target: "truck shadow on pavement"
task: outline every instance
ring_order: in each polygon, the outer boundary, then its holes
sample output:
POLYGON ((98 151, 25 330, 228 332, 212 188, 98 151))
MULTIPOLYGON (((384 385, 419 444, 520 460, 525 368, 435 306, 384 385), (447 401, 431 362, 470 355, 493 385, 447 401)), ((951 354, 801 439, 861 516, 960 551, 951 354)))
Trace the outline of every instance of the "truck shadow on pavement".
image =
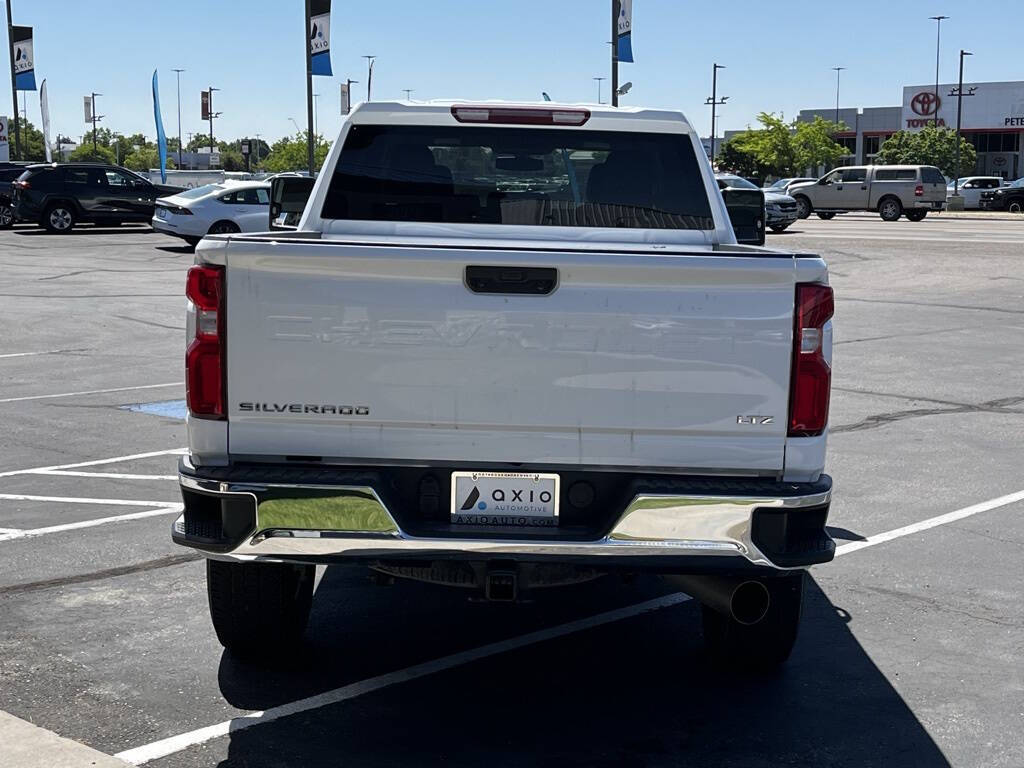
MULTIPOLYGON (((790 661, 776 675, 754 676, 711 666, 701 650, 699 606, 693 601, 550 640, 368 693, 347 701, 232 733, 224 767, 433 765, 462 766, 735 766, 948 766, 942 752, 850 632, 851 616, 808 579, 801 635, 790 661)), ((669 591, 659 579, 642 577, 630 586, 613 579, 548 593, 528 605, 467 604, 464 594, 423 585, 401 584, 383 590, 369 587, 357 572, 329 568, 319 586, 304 655, 269 671, 243 666, 225 654, 218 675, 227 702, 244 709, 264 709, 504 638, 654 598, 669 591)))

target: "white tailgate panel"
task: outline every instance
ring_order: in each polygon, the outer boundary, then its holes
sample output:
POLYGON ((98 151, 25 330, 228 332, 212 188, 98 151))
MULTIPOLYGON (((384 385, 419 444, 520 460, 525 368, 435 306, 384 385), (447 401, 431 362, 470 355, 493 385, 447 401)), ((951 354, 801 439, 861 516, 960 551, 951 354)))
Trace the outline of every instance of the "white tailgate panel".
POLYGON ((234 456, 314 456, 344 460, 452 461, 471 467, 484 462, 617 465, 713 470, 778 471, 783 467, 791 352, 794 267, 792 257, 754 258, 710 254, 647 256, 627 254, 384 247, 322 242, 278 244, 234 241, 227 254, 229 449, 234 456), (550 296, 473 294, 462 282, 465 265, 557 266, 560 284, 550 296), (769 424, 737 423, 740 416, 772 417, 769 424), (337 406, 339 414, 306 412, 307 406, 337 406), (341 413, 343 406, 368 409, 368 415, 341 413))

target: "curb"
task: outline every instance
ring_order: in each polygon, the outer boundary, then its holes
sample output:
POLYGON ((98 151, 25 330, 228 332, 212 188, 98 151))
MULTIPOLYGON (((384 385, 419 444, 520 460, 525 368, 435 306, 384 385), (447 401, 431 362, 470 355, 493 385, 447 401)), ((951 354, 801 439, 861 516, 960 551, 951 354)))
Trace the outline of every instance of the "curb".
POLYGON ((0 711, 0 748, 3 758, 2 763, 4 768, 125 768, 130 764, 80 743, 66 738, 2 711, 0 711))

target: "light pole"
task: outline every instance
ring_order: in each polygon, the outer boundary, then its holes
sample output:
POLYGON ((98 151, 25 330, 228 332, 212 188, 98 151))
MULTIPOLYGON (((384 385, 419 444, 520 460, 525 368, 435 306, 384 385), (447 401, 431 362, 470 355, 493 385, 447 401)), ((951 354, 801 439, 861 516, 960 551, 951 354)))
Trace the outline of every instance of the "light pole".
POLYGON ((289 117, 288 119, 292 122, 296 129, 298 135, 302 133, 302 131, 297 122, 293 117, 289 117))
POLYGON ((367 59, 368 63, 367 97, 367 102, 371 101, 372 87, 372 76, 373 68, 376 56, 374 55, 364 55, 361 57, 367 59))
POLYGON ((101 120, 103 116, 97 115, 96 103, 95 100, 97 96, 103 95, 103 94, 92 92, 90 101, 91 107, 93 148, 95 153, 97 144, 96 129, 96 125, 97 121, 101 120))
POLYGON ((965 96, 971 96, 975 95, 976 87, 971 87, 966 94, 963 91, 963 80, 964 58, 974 54, 961 49, 960 54, 958 87, 952 90, 949 95, 957 97, 957 117, 955 163, 956 169, 954 183, 954 196, 959 198, 958 186, 959 178, 961 174, 961 153, 960 149, 961 137, 962 99, 965 96))
POLYGON ((20 131, 18 117, 18 110, 16 80, 15 65, 13 58, 14 45, 12 12, 11 7, 11 0, 6 0, 7 30, 8 28, 8 53, 12 56, 10 74, 13 103, 14 131, 14 158, 23 158, 20 137, 20 131))
POLYGON ((723 97, 719 100, 717 96, 717 70, 727 68, 714 62, 713 67, 713 74, 712 95, 704 103, 711 106, 711 138, 710 161, 714 168, 716 135, 716 110, 717 106, 725 104, 729 97, 723 97))
POLYGON ((937 22, 936 55, 935 93, 936 100, 934 124, 936 128, 938 127, 939 97, 939 91, 940 50, 941 30, 941 21, 951 18, 943 15, 928 17, 937 22))
POLYGON ((411 93, 416 89, 411 89, 405 88, 407 89, 402 89, 403 91, 406 95, 406 99, 407 101, 411 101, 411 93))
POLYGON ((598 95, 597 102, 600 106, 602 104, 601 91, 601 85, 602 81, 607 78, 601 77, 594 77, 591 78, 597 82, 597 93, 598 95))
POLYGON ((213 92, 221 89, 210 86, 209 89, 209 94, 208 103, 210 151, 210 168, 212 169, 214 146, 214 139, 213 122, 215 118, 220 113, 215 113, 213 109, 213 92))
POLYGON ((839 122, 840 122, 839 116, 840 110, 840 73, 847 68, 838 66, 832 68, 836 73, 836 101, 835 118, 836 130, 838 131, 839 122))
POLYGON ((181 117, 180 94, 180 73, 187 71, 183 69, 172 69, 176 73, 177 83, 177 108, 178 130, 179 149, 178 150, 178 167, 181 168, 183 164, 182 161, 182 146, 181 117))

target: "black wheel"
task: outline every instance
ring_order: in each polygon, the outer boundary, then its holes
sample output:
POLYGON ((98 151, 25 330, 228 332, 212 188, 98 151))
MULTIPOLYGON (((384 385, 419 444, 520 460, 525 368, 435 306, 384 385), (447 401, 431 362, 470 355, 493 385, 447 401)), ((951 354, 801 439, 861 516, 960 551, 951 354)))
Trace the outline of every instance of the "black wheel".
POLYGON ((57 203, 48 207, 43 214, 42 222, 45 228, 51 233, 64 234, 69 232, 73 229, 76 222, 75 214, 71 207, 63 203, 57 203))
POLYGON ((892 197, 886 197, 881 200, 878 207, 878 211, 881 217, 884 221, 891 222, 898 221, 903 213, 903 208, 901 203, 898 198, 892 197))
POLYGON ((731 667, 768 670, 787 660, 797 637, 802 607, 804 572, 799 571, 784 576, 762 579, 763 584, 769 592, 770 602, 766 616, 756 623, 745 625, 706 606, 702 606, 703 632, 705 645, 712 658, 731 667))
POLYGON ((799 194, 796 198, 798 218, 805 219, 812 213, 813 209, 809 199, 805 196, 799 194))
POLYGON ((1020 214, 1024 208, 1024 203, 1020 200, 1013 200, 1008 204, 1007 209, 1008 213, 1020 214))
POLYGON ((210 234, 233 234, 241 232, 238 225, 230 221, 223 220, 214 223, 207 232, 210 234))
POLYGON ((928 210, 912 210, 905 213, 907 219, 913 222, 918 222, 923 220, 927 216, 928 210))
POLYGON ((819 219, 826 220, 830 220, 834 218, 836 214, 833 212, 819 212, 815 215, 817 215, 819 219))
POLYGON ((311 605, 315 566, 266 563, 238 563, 207 560, 207 582, 210 616, 219 641, 231 653, 241 658, 281 659, 281 651, 299 642, 305 630, 311 605))
POLYGON ((769 228, 775 233, 779 233, 783 232, 787 229, 789 225, 788 224, 784 225, 771 225, 769 228))
POLYGON ((14 222, 14 211, 12 206, 6 203, 0 203, 0 229, 7 229, 12 227, 14 222))

